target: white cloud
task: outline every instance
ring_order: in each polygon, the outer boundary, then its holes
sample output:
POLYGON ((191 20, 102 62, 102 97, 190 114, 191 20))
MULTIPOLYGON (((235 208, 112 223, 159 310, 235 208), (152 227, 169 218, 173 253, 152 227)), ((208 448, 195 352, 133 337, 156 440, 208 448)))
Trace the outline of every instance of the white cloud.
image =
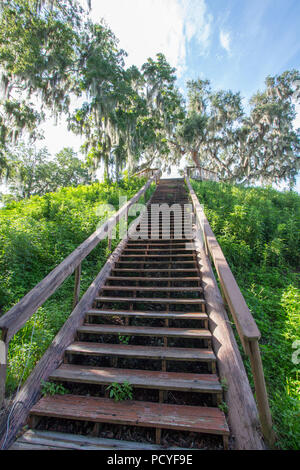
MULTIPOLYGON (((133 64, 140 67, 149 57, 154 58, 157 52, 163 52, 170 64, 177 69, 177 76, 180 77, 186 69, 187 44, 192 40, 197 42, 197 53, 201 55, 207 54, 210 43, 212 18, 207 9, 206 0, 92 0, 92 8, 90 16, 94 23, 104 18, 120 42, 119 46, 129 54, 126 61, 127 67, 133 64)), ((58 127, 54 126, 50 119, 44 124, 45 140, 41 142, 39 146, 46 146, 53 155, 66 145, 71 146, 78 150, 84 139, 67 130, 68 129, 64 118, 58 127)), ((86 7, 86 0, 80 0, 83 6, 86 7)))
POLYGON ((230 49, 231 41, 231 37, 229 32, 226 32, 222 30, 220 32, 220 43, 223 49, 224 48, 229 54, 231 51, 231 47, 230 49))
POLYGON ((107 23, 120 41, 120 46, 128 53, 127 64, 140 66, 150 57, 155 57, 156 53, 163 52, 171 65, 177 68, 178 75, 182 74, 185 69, 187 43, 193 39, 197 40, 203 54, 207 51, 211 30, 212 17, 208 14, 205 0, 97 0, 93 0, 92 5, 91 17, 93 21, 98 21, 103 17, 107 23))
POLYGON ((183 12, 183 18, 186 37, 187 41, 191 41, 193 38, 196 39, 201 48, 200 55, 205 55, 209 48, 213 17, 208 13, 206 4, 204 0, 182 0, 183 12))

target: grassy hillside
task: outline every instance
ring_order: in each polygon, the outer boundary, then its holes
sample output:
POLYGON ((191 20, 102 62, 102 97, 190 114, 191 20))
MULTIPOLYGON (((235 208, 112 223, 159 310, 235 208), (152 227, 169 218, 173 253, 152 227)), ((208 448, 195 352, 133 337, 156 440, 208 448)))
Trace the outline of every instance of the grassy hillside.
MULTIPOLYGON (((300 449, 300 381, 299 374, 300 366, 292 362, 293 344, 296 340, 300 340, 300 301, 299 278, 300 254, 300 196, 293 192, 282 193, 270 188, 248 188, 211 182, 194 182, 193 187, 205 209, 206 215, 230 265, 248 305, 257 323, 262 335, 260 346, 273 417, 279 439, 278 446, 287 449, 300 449)), ((252 385, 249 363, 246 364, 252 385)))
MULTIPOLYGON (((96 214, 97 207, 102 203, 112 204, 118 210, 119 195, 126 195, 128 200, 146 183, 144 179, 126 178, 118 184, 97 183, 87 186, 80 186, 76 188, 64 188, 55 193, 49 193, 42 197, 34 196, 27 200, 12 203, 0 210, 0 313, 4 313, 16 303, 93 232, 101 219, 96 214)), ((11 341, 9 351, 9 366, 7 388, 9 392, 14 390, 22 377, 26 378, 53 338, 71 312, 74 283, 74 279, 72 275, 31 319, 11 341), (28 365, 24 374, 24 368, 27 360, 33 324, 35 327, 28 365)), ((81 293, 85 291, 104 264, 108 255, 107 240, 103 240, 82 264, 81 293)), ((118 242, 113 241, 113 248, 118 242)))

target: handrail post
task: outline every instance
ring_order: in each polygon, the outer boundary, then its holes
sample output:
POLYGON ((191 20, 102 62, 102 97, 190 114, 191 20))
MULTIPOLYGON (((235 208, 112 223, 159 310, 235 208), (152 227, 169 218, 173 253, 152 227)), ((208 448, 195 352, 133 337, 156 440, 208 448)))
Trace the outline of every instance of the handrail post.
POLYGON ((7 352, 8 348, 6 342, 2 340, 0 340, 0 410, 4 404, 5 396, 6 374, 7 376, 7 352))
POLYGON ((272 422, 272 418, 268 400, 268 398, 261 357, 258 341, 249 341, 248 346, 250 360, 254 381, 256 396, 257 405, 259 414, 262 431, 264 437, 267 443, 270 447, 274 446, 276 440, 276 436, 273 427, 272 422))
POLYGON ((81 267, 82 267, 81 263, 80 263, 75 270, 75 281, 74 290, 73 305, 73 309, 75 308, 79 301, 80 295, 80 291, 81 273, 81 267))
POLYGON ((108 238, 107 236, 108 240, 108 250, 110 253, 112 245, 111 231, 108 232, 108 238))

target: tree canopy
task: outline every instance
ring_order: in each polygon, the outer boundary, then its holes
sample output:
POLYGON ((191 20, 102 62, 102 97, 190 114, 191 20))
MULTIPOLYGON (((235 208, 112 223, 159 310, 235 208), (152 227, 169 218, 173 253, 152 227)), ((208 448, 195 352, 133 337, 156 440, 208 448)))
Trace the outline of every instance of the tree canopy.
POLYGON ((77 0, 0 0, 0 55, 2 96, 0 102, 0 174, 8 170, 8 149, 26 133, 30 143, 42 138, 39 126, 51 114, 55 117, 65 114, 71 131, 84 136, 83 150, 90 170, 95 172, 101 164, 108 178, 117 179, 125 167, 131 172, 149 165, 160 165, 163 169, 180 164, 181 158, 190 159, 194 164, 217 172, 222 180, 243 183, 258 181, 271 183, 285 180, 292 185, 299 168, 300 133, 292 127, 295 114, 293 99, 299 90, 300 71, 292 70, 266 79, 265 89, 253 95, 246 111, 240 94, 227 90, 212 90, 209 80, 188 80, 186 100, 179 91, 176 82, 176 70, 170 66, 163 54, 158 53, 155 58, 149 58, 141 68, 125 66, 126 52, 119 47, 118 40, 104 21, 93 23, 88 16, 91 1, 87 1, 85 10, 77 0))

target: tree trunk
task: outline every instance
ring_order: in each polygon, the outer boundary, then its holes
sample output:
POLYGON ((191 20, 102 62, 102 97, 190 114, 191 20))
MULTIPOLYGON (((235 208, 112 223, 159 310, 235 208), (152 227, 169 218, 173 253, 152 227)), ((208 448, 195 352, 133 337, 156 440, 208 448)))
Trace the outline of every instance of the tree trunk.
POLYGON ((198 152, 196 150, 192 150, 192 152, 191 150, 192 158, 196 166, 199 170, 200 172, 201 170, 201 166, 200 161, 198 156, 198 152))

